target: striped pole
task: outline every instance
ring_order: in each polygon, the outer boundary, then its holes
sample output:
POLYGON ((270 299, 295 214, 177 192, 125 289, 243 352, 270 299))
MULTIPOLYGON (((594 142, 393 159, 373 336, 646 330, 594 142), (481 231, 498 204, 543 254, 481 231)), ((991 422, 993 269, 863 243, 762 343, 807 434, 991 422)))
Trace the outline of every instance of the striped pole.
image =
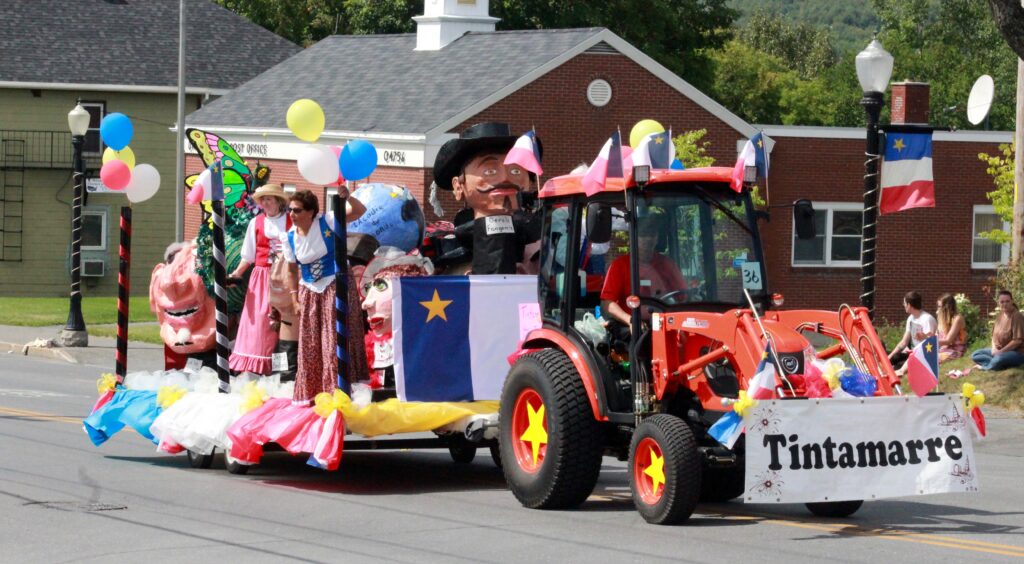
POLYGON ((348 306, 347 302, 348 292, 347 243, 347 226, 345 221, 346 209, 346 199, 335 193, 333 197, 333 207, 335 216, 333 237, 335 266, 336 271, 335 280, 335 314, 337 387, 346 393, 350 393, 348 374, 349 359, 347 353, 347 342, 348 336, 346 323, 348 312, 348 306))
POLYGON ((219 392, 224 393, 230 392, 230 386, 228 361, 229 355, 227 302, 225 256, 225 229, 224 195, 222 169, 222 162, 218 159, 211 167, 212 206, 214 227, 213 231, 214 285, 216 312, 216 366, 219 379, 219 392))
POLYGON ((130 206, 122 206, 120 216, 120 234, 118 286, 117 321, 115 364, 116 376, 119 384, 123 384, 126 375, 127 359, 127 342, 129 315, 130 269, 130 253, 132 229, 132 210, 130 206))

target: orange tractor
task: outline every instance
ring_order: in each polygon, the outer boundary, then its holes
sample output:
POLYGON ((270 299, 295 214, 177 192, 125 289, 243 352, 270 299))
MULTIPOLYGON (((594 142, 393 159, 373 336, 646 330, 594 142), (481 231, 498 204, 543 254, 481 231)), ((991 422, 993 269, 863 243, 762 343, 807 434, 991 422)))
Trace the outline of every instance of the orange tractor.
MULTIPOLYGON (((538 194, 544 213, 538 296, 544 325, 529 334, 504 383, 500 412, 500 454, 506 479, 517 500, 529 508, 567 508, 579 505, 593 492, 605 453, 627 461, 634 505, 649 523, 666 524, 688 520, 699 500, 724 501, 744 494, 744 447, 742 438, 730 450, 708 435, 708 430, 748 386, 767 347, 776 357, 775 398, 804 398, 804 367, 814 360, 845 355, 857 368, 877 379, 877 395, 899 394, 898 379, 864 308, 843 306, 839 311, 781 310, 782 296, 769 294, 757 221, 766 213, 756 210, 749 191, 735 192, 730 187, 732 169, 653 170, 638 166, 629 179, 609 179, 604 191, 586 196, 580 175, 552 178, 538 194), (601 299, 617 282, 623 296, 601 299)), ((858 510, 861 500, 806 504, 815 515, 846 516, 858 510)), ((805 202, 794 208, 797 234, 814 236, 813 212, 805 202)))

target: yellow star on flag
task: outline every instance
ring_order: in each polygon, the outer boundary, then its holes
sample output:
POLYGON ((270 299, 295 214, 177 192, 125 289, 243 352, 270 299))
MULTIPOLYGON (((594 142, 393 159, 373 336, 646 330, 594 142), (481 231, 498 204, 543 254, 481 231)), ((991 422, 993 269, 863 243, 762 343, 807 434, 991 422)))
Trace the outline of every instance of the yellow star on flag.
POLYGON ((656 136, 654 138, 655 143, 660 145, 661 144, 664 142, 664 137, 660 135, 656 136))
POLYGON ((757 144, 758 148, 763 148, 763 139, 758 139, 758 140, 757 144))
POLYGON ((927 353, 931 353, 933 347, 931 343, 930 342, 925 344, 925 348, 927 353))
POLYGON ((664 458, 660 456, 651 447, 650 452, 650 464, 644 469, 643 473, 651 478, 652 482, 652 493, 657 495, 660 486, 666 482, 664 467, 664 458))
POLYGON ((439 317, 445 321, 447 321, 446 313, 445 311, 446 307, 452 303, 452 300, 441 300, 437 290, 435 289, 432 300, 418 302, 428 310, 428 315, 425 322, 430 322, 434 317, 439 317))
POLYGON ((902 151, 906 146, 902 138, 898 138, 893 142, 893 147, 898 151, 902 151))
POLYGON ((532 448, 532 456, 534 465, 537 464, 541 445, 547 444, 548 440, 548 434, 544 427, 545 416, 545 408, 542 404, 536 411, 531 404, 527 403, 529 424, 526 430, 520 438, 521 441, 530 443, 532 448))

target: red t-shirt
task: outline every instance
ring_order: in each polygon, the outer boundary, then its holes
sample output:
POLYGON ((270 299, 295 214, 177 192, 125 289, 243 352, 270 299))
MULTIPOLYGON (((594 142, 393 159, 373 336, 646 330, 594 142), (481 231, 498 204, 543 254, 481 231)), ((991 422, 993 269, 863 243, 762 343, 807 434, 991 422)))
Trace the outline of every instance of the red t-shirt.
MULTIPOLYGON (((657 252, 649 263, 643 263, 639 264, 640 284, 640 295, 645 297, 662 295, 686 288, 685 281, 674 262, 657 252)), ((600 296, 601 300, 615 301, 625 311, 631 311, 625 302, 630 293, 630 277, 629 254, 624 254, 616 258, 608 269, 600 296)))

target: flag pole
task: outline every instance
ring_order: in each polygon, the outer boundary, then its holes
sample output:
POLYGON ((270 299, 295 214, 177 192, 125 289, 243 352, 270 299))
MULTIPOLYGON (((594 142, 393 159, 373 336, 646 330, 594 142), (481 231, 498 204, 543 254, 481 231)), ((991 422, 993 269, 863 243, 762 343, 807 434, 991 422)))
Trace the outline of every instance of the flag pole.
POLYGON ((127 358, 127 348, 129 313, 130 269, 130 252, 132 228, 132 210, 130 205, 121 207, 120 214, 120 236, 118 286, 117 320, 115 362, 115 370, 118 384, 123 384, 126 376, 127 358))
POLYGON ((348 366, 347 345, 348 335, 346 322, 348 314, 348 290, 349 286, 347 262, 347 234, 346 213, 347 199, 337 193, 332 196, 334 213, 333 238, 335 269, 335 322, 336 344, 336 371, 337 387, 347 394, 351 394, 348 377, 348 366))
POLYGON ((212 235, 214 264, 214 288, 216 312, 216 369, 219 381, 219 392, 224 393, 230 393, 230 374, 228 360, 229 355, 228 328, 228 310, 226 284, 224 191, 221 160, 217 159, 211 166, 212 209, 214 226, 212 235))

